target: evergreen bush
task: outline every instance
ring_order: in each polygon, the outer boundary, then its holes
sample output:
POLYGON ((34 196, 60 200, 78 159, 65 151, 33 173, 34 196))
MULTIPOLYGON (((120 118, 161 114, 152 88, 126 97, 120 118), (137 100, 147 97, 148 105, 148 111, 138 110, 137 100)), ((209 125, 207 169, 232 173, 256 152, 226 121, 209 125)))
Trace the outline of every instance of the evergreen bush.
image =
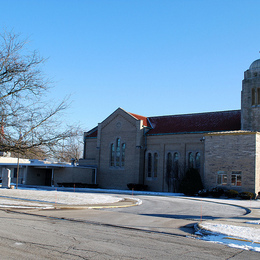
POLYGON ((250 192, 241 192, 240 194, 239 192, 239 197, 244 200, 248 200, 253 199, 255 198, 255 194, 250 192))
POLYGON ((130 190, 143 191, 147 190, 148 186, 149 185, 139 184, 134 183, 131 183, 127 184, 128 189, 130 190))
POLYGON ((188 169, 185 175, 180 184, 180 191, 186 195, 190 195, 190 196, 194 195, 198 193, 198 191, 203 189, 203 185, 201 179, 201 177, 197 169, 192 168, 188 169))
POLYGON ((229 190, 225 191, 225 196, 229 198, 233 198, 237 197, 239 193, 235 190, 229 190))
POLYGON ((209 195, 209 190, 205 189, 201 189, 203 190, 199 190, 197 194, 198 194, 199 197, 208 197, 209 195))
POLYGON ((210 195, 215 198, 218 198, 224 194, 224 190, 222 188, 216 187, 211 190, 210 191, 210 195))

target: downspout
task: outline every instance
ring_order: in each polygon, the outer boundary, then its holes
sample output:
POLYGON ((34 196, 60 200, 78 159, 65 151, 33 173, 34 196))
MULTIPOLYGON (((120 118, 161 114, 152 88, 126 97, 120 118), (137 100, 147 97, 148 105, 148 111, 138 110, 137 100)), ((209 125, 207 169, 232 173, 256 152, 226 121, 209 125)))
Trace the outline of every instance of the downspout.
POLYGON ((83 159, 86 159, 86 136, 83 137, 84 145, 84 147, 83 150, 84 148, 83 153, 83 159))

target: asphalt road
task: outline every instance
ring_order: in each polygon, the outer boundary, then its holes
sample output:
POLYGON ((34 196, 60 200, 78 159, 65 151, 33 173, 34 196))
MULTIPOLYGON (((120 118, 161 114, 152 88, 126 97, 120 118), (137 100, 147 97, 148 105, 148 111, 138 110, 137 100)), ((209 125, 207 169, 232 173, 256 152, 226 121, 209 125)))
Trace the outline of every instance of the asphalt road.
POLYGON ((1 259, 129 259, 259 259, 259 253, 241 250, 199 240, 193 238, 191 225, 197 221, 202 215, 206 218, 233 217, 246 213, 242 208, 225 205, 167 197, 137 196, 143 200, 143 204, 139 206, 119 209, 92 210, 88 209, 78 210, 28 210, 10 211, 0 210, 1 227, 0 232, 0 245, 1 259))
POLYGON ((133 198, 138 198, 143 201, 142 205, 137 207, 123 208, 107 209, 105 210, 117 212, 122 212, 130 214, 134 214, 148 216, 160 217, 182 219, 193 219, 195 220, 206 219, 227 218, 234 217, 246 214, 246 210, 240 207, 211 202, 202 201, 198 198, 177 197, 155 196, 148 196, 140 195, 133 198))

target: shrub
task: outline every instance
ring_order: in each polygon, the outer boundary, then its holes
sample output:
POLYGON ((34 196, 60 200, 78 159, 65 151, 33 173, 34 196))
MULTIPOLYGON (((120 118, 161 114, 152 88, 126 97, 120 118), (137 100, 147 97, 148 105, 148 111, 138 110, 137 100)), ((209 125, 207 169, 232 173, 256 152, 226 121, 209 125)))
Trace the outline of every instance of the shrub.
POLYGON ((190 168, 186 173, 180 184, 180 190, 186 195, 194 195, 199 192, 198 191, 203 189, 203 186, 199 172, 195 169, 194 168, 190 168))
POLYGON ((64 182, 60 183, 57 183, 59 187, 68 187, 83 188, 98 188, 98 184, 94 184, 82 183, 75 183, 64 182))
POLYGON ((208 197, 209 195, 209 190, 205 189, 201 190, 199 190, 197 194, 199 195, 197 196, 204 197, 208 197))
POLYGON ((131 183, 127 184, 127 186, 130 190, 143 191, 147 190, 148 186, 143 184, 142 184, 131 183))
POLYGON ((209 193, 212 197, 217 198, 218 198, 224 194, 224 190, 222 188, 216 187, 212 189, 212 191, 211 189, 209 193))
POLYGON ((237 197, 239 193, 235 190, 229 190, 225 191, 225 196, 229 198, 233 198, 237 197))
POLYGON ((255 198, 255 194, 250 192, 241 192, 240 194, 239 192, 239 197, 244 200, 248 200, 253 199, 255 198))

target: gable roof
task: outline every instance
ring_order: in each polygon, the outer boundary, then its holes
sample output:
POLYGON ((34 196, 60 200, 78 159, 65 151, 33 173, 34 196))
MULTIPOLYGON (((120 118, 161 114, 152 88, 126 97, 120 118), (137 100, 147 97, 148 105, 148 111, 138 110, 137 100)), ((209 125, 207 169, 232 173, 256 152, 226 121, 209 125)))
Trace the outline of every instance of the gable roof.
POLYGON ((98 131, 98 127, 96 127, 94 128, 89 131, 84 133, 84 137, 87 138, 97 138, 98 131))
POLYGON ((241 110, 232 110, 234 111, 229 111, 213 112, 193 114, 179 115, 162 116, 154 117, 148 117, 152 127, 152 129, 146 134, 151 135, 163 134, 180 133, 206 132, 223 131, 232 131, 241 129, 241 110))
MULTIPOLYGON (((114 113, 119 110, 123 111, 128 114, 135 118, 137 120, 142 120, 143 122, 143 126, 147 127, 151 127, 150 122, 149 124, 148 118, 143 116, 132 113, 127 112, 122 109, 123 108, 118 108, 114 113)), ((98 127, 96 127, 92 129, 87 132, 85 132, 85 138, 97 138, 98 132, 98 127)))

